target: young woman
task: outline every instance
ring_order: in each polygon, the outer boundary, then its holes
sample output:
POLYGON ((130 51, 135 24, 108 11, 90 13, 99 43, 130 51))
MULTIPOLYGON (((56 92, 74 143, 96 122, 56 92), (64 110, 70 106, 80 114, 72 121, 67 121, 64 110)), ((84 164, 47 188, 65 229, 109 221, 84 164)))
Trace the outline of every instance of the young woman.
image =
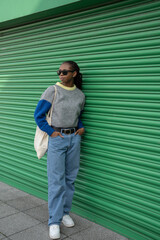
POLYGON ((40 129, 48 133, 49 139, 47 157, 48 190, 48 199, 49 219, 48 223, 49 227, 49 238, 56 239, 60 238, 60 228, 59 226, 61 222, 67 227, 73 227, 74 223, 72 219, 69 215, 71 208, 74 191, 74 183, 79 169, 80 155, 80 146, 81 136, 84 132, 84 127, 80 119, 80 116, 85 104, 85 96, 81 90, 82 80, 82 75, 78 66, 74 61, 67 61, 62 64, 57 72, 61 81, 56 83, 56 85, 50 86, 42 95, 40 101, 39 101, 34 114, 35 120, 40 129), (49 126, 46 120, 46 114, 49 110, 51 106, 55 91, 55 86, 57 90, 56 98, 53 105, 52 122, 52 126, 49 126))

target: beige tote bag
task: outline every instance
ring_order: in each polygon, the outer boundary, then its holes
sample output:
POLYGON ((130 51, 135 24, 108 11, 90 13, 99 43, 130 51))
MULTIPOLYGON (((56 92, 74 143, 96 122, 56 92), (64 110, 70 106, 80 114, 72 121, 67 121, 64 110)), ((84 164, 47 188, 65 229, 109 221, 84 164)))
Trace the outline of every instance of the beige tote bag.
MULTIPOLYGON (((48 149, 48 139, 49 137, 47 133, 43 131, 37 126, 34 140, 34 147, 37 153, 37 155, 38 159, 42 158, 44 156, 48 149)), ((54 86, 55 88, 55 94, 53 100, 52 105, 46 117, 46 119, 49 125, 51 126, 51 120, 53 108, 53 106, 56 96, 57 91, 56 86, 54 86)))

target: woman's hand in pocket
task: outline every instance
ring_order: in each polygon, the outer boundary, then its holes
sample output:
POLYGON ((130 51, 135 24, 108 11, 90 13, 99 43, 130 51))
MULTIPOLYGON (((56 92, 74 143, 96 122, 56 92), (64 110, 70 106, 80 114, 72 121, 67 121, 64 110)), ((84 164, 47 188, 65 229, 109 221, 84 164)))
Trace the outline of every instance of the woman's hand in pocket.
POLYGON ((55 137, 54 138, 58 136, 59 136, 63 138, 65 137, 63 136, 62 135, 60 132, 54 131, 51 136, 51 137, 55 137))
POLYGON ((84 134, 85 130, 84 128, 82 128, 78 129, 75 133, 75 135, 79 134, 80 136, 84 134))

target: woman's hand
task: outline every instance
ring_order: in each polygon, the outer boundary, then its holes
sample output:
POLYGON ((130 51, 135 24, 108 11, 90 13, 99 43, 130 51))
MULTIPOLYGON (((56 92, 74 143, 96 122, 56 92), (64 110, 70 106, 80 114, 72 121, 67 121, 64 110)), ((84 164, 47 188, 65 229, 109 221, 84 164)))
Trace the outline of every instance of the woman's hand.
POLYGON ((59 136, 63 138, 65 137, 63 136, 62 135, 60 132, 54 131, 51 136, 51 137, 55 137, 59 136))
POLYGON ((80 136, 84 134, 85 130, 84 128, 82 128, 78 129, 75 133, 75 135, 79 134, 80 136))

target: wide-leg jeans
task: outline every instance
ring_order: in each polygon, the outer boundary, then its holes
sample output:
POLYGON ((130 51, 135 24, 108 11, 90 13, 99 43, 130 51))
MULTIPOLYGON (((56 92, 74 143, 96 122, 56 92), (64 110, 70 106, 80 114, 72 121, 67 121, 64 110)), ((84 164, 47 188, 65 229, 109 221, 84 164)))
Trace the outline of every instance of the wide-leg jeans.
POLYGON ((69 213, 71 209, 72 201, 75 188, 74 187, 74 183, 78 173, 80 160, 80 146, 81 136, 74 133, 69 135, 63 134, 64 138, 59 136, 55 137, 49 137, 48 149, 47 156, 47 163, 48 185, 48 204, 49 216, 48 225, 55 224, 61 225, 60 224, 63 216, 69 213))

